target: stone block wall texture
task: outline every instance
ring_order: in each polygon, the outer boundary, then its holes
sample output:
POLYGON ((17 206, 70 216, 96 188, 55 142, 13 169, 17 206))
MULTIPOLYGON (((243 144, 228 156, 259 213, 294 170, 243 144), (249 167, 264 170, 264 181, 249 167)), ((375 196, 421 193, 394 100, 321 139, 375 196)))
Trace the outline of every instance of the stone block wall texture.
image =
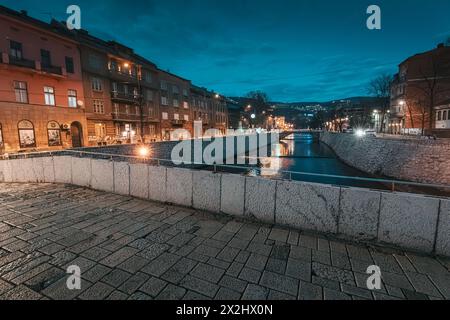
POLYGON ((314 231, 350 239, 391 245, 422 252, 450 257, 450 199, 431 197, 406 193, 395 193, 347 187, 340 187, 311 183, 268 179, 160 166, 65 156, 0 161, 0 182, 53 182, 83 185, 102 191, 111 191, 116 193, 218 213, 224 213, 235 216, 249 217, 265 222, 288 226, 308 231, 314 231))
POLYGON ((167 168, 163 166, 149 166, 149 175, 148 179, 149 183, 149 199, 160 202, 167 202, 167 193, 166 189, 167 183, 167 168))
POLYGON ((130 195, 130 167, 129 163, 125 162, 114 162, 114 192, 119 194, 122 195, 130 195))
POLYGON ((369 137, 358 137, 355 135, 325 132, 321 134, 321 141, 333 149, 337 156, 343 161, 351 166, 368 173, 382 175, 396 179, 418 182, 441 184, 450 185, 450 143, 444 140, 419 140, 405 139, 401 140, 393 139, 369 137))
POLYGON ((72 157, 71 163, 72 177, 72 184, 83 187, 90 187, 92 174, 91 169, 91 158, 84 158, 72 157))
POLYGON ((245 195, 246 177, 238 175, 228 174, 223 174, 221 184, 221 212, 234 216, 244 216, 245 204, 245 195))
POLYGON ((108 160, 104 160, 92 159, 91 166, 92 164, 92 173, 91 186, 93 189, 108 192, 114 192, 114 162, 108 160))
POLYGON ((274 217, 276 189, 277 181, 254 177, 246 177, 245 200, 245 215, 252 217, 265 222, 272 223, 276 222, 275 221, 274 217))
POLYGON ((285 181, 278 181, 275 216, 275 222, 281 224, 305 230, 317 231, 327 233, 337 234, 338 228, 339 196, 340 192, 340 188, 331 186, 309 183, 285 181))
POLYGON ((193 171, 193 207, 196 209, 204 210, 212 212, 220 212, 221 204, 221 175, 215 173, 204 171, 193 171))

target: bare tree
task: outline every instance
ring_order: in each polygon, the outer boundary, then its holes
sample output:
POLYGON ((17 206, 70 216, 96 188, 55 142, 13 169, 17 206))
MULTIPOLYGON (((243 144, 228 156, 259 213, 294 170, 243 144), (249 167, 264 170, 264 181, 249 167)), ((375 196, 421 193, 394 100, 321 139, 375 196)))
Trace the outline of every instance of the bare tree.
POLYGON ((368 93, 373 96, 379 98, 381 102, 381 122, 379 132, 382 132, 387 112, 390 106, 390 97, 391 87, 393 80, 393 76, 388 74, 381 74, 370 82, 368 88, 368 93))

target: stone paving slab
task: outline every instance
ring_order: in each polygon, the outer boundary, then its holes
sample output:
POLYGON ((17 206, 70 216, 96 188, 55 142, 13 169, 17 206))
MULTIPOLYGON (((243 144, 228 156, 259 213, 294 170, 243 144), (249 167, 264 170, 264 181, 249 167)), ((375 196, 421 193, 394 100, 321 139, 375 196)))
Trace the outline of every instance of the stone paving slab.
POLYGON ((149 300, 189 300, 197 299, 234 300, 345 300, 450 299, 450 259, 429 257, 387 248, 374 248, 289 229, 232 217, 172 206, 66 185, 0 183, 0 300, 70 299, 149 300), (81 268, 82 290, 68 290, 66 267, 77 264, 81 268), (369 290, 366 285, 369 275, 365 272, 370 265, 378 265, 382 273, 382 286, 380 290, 369 290))

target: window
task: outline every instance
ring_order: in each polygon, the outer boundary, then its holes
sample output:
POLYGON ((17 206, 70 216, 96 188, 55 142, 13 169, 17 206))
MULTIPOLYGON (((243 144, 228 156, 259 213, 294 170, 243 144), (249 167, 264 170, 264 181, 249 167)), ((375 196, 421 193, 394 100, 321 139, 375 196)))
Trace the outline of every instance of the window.
POLYGON ((150 83, 152 83, 152 75, 150 71, 144 71, 144 78, 145 82, 150 83))
POLYGON ((95 123, 95 136, 98 138, 102 138, 106 137, 106 125, 103 123, 95 123))
POLYGON ((168 87, 167 82, 163 81, 161 81, 160 86, 161 90, 163 90, 167 91, 168 87))
POLYGON ((168 120, 168 113, 167 112, 163 112, 162 115, 162 119, 164 120, 168 120))
POLYGON ((153 91, 151 90, 146 90, 146 100, 149 101, 153 101, 153 91))
POLYGON ((104 102, 101 100, 93 100, 93 105, 94 113, 100 114, 104 114, 104 102))
POLYGON ((154 109, 151 107, 149 107, 148 110, 148 114, 150 117, 154 117, 154 109))
POLYGON ((50 67, 51 65, 51 56, 49 51, 47 50, 41 49, 41 63, 42 67, 50 67))
POLYGON ((186 101, 184 101, 183 106, 186 110, 187 109, 189 108, 189 103, 186 101))
POLYGON ((14 81, 14 87, 16 99, 16 102, 23 103, 28 103, 28 98, 27 83, 22 81, 14 81))
POLYGON ((174 94, 179 94, 179 90, 178 86, 174 85, 172 88, 172 90, 174 94))
POLYGON ((101 79, 93 77, 91 80, 92 90, 95 91, 99 92, 103 91, 103 84, 101 79))
POLYGON ((443 112, 443 120, 447 120, 447 110, 446 110, 444 111, 443 112))
POLYGON ((179 107, 179 101, 178 100, 174 98, 173 101, 173 106, 175 107, 179 107))
POLYGON ((46 86, 45 88, 44 86, 44 91, 45 103, 46 105, 55 106, 55 94, 54 89, 55 88, 46 86))
POLYGON ((10 40, 10 56, 18 60, 22 60, 23 58, 23 53, 22 44, 18 42, 10 40))
POLYGON ((189 121, 189 116, 188 115, 184 115, 184 119, 185 121, 189 121))
POLYGON ((186 98, 188 95, 188 90, 187 89, 183 89, 183 94, 186 98))
POLYGON ((69 88, 68 93, 68 106, 74 108, 78 107, 77 106, 77 91, 75 90, 70 90, 69 88))
POLYGON ((125 110, 127 111, 125 111, 128 116, 130 113, 130 106, 129 105, 125 105, 125 110))
POLYGON ((437 115, 437 120, 440 121, 442 120, 442 114, 440 110, 437 115))
POLYGON ((0 147, 1 149, 4 145, 2 131, 2 126, 0 122, 0 147))
POLYGON ((161 103, 163 106, 167 106, 168 105, 168 101, 167 97, 162 96, 161 99, 161 103))
POLYGON ((48 140, 48 146, 52 147, 53 146, 60 146, 62 145, 61 140, 61 132, 60 125, 55 121, 50 121, 47 126, 48 140))
POLYGON ((175 113, 174 116, 174 120, 180 120, 179 114, 175 113))
POLYGON ((88 60, 90 67, 94 68, 95 69, 100 69, 102 64, 102 62, 101 57, 95 54, 89 54, 88 60))
POLYGON ((72 57, 65 57, 65 60, 66 72, 69 73, 73 74, 74 72, 74 61, 72 57))
POLYGON ((19 138, 20 148, 31 148, 36 147, 35 133, 33 124, 29 121, 27 120, 23 120, 18 123, 18 128, 19 138))
POLYGON ((119 104, 118 103, 114 103, 114 112, 117 116, 120 112, 119 104))
POLYGON ((135 115, 140 115, 139 108, 139 106, 135 106, 135 115))

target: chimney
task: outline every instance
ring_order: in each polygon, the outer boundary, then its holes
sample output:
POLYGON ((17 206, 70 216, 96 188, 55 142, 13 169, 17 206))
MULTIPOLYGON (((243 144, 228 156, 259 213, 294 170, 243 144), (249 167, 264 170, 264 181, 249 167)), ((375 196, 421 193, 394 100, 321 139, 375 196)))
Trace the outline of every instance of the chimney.
POLYGON ((437 46, 437 48, 441 48, 445 47, 444 43, 439 43, 437 46))

